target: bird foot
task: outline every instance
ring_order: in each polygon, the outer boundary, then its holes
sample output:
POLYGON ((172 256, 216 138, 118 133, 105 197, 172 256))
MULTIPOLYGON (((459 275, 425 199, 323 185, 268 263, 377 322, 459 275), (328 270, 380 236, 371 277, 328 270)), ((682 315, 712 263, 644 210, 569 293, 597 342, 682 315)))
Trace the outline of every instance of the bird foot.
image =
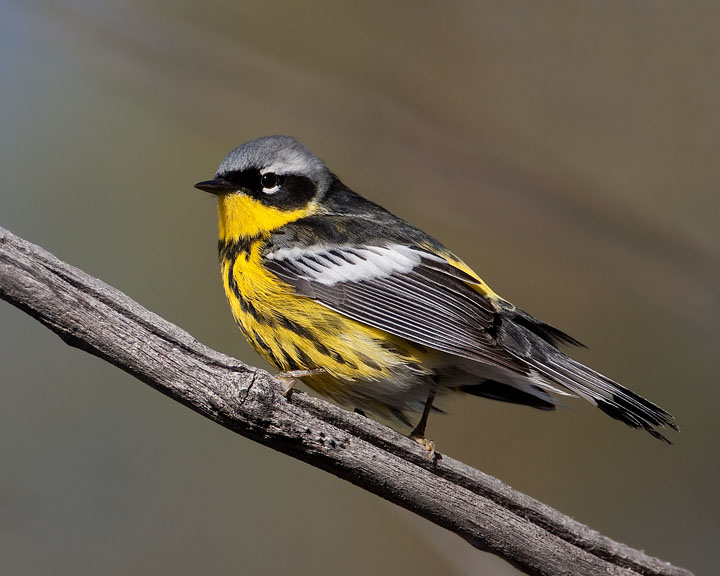
POLYGON ((285 389, 283 395, 288 398, 293 389, 296 381, 300 378, 314 376, 325 373, 325 369, 319 368, 318 369, 294 370, 282 372, 276 375, 275 378, 285 385, 285 389))
POLYGON ((422 446, 427 450, 429 454, 428 456, 430 460, 433 460, 435 455, 435 444, 433 440, 427 439, 419 436, 411 435, 411 438, 416 442, 422 446))

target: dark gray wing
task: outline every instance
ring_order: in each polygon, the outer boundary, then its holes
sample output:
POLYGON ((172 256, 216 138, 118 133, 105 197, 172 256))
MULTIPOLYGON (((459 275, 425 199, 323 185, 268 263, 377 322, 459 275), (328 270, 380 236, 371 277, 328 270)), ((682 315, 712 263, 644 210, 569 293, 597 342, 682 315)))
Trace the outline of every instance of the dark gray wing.
POLYGON ((501 367, 525 375, 529 373, 527 364, 497 345, 493 332, 497 311, 487 298, 472 287, 477 280, 453 266, 444 259, 420 248, 396 244, 380 245, 344 245, 332 247, 312 246, 279 248, 264 255, 264 265, 285 282, 293 286, 298 294, 314 299, 325 306, 353 319, 416 343, 450 354, 501 367))
POLYGON ((293 286, 298 294, 311 298, 329 308, 356 320, 413 342, 453 355, 498 367, 528 378, 532 385, 562 393, 554 384, 585 398, 610 415, 635 428, 643 428, 659 439, 668 440, 654 427, 676 427, 671 416, 659 407, 613 381, 564 355, 556 347, 557 342, 578 343, 563 333, 516 309, 497 310, 483 294, 472 287, 478 281, 435 254, 418 247, 399 244, 371 245, 348 245, 333 246, 278 247, 264 255, 264 265, 282 280, 293 286))

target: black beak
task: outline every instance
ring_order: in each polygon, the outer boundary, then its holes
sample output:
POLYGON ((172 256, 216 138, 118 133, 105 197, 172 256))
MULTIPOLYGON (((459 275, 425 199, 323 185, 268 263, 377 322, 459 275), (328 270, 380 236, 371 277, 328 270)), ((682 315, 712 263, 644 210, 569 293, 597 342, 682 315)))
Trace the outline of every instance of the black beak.
POLYGON ((219 195, 234 192, 238 190, 238 186, 231 183, 221 178, 216 178, 216 179, 200 182, 194 185, 195 188, 212 194, 219 195))

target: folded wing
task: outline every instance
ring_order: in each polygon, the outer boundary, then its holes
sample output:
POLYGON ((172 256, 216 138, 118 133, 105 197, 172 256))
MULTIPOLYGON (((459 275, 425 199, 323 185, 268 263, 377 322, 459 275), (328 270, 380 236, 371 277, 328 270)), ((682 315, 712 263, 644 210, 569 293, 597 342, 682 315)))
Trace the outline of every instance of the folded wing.
POLYGON ((436 254, 420 247, 389 243, 382 245, 354 245, 282 247, 270 251, 263 256, 266 267, 302 295, 311 298, 345 316, 421 345, 449 354, 502 369, 513 376, 527 379, 527 384, 556 392, 582 396, 609 415, 635 428, 643 428, 658 438, 666 440, 654 427, 676 427, 671 416, 657 406, 600 374, 569 358, 556 348, 559 343, 578 344, 575 340, 518 309, 498 307, 481 290, 477 279, 436 254))

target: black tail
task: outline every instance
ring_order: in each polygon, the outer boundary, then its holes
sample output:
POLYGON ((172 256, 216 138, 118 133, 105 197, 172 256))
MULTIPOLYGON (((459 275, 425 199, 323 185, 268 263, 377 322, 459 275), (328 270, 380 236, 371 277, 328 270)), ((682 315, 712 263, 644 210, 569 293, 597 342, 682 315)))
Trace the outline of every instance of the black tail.
POLYGON ((509 314, 504 318, 498 331, 499 340, 506 349, 525 362, 534 369, 542 380, 550 384, 559 386, 591 402, 608 415, 623 422, 631 427, 644 429, 654 437, 669 443, 668 439, 656 429, 666 427, 679 430, 670 414, 658 406, 608 378, 560 352, 556 345, 558 341, 579 344, 574 340, 560 331, 541 323, 525 313, 520 312, 520 317, 509 314))
POLYGON ((585 348, 586 346, 566 333, 548 324, 543 323, 521 309, 516 308, 507 316, 513 321, 529 330, 547 342, 556 347, 562 344, 570 345, 585 348))
POLYGON ((523 391, 513 386, 490 380, 486 380, 478 384, 464 385, 457 388, 461 391, 473 395, 492 399, 500 401, 524 405, 543 410, 555 410, 556 404, 553 398, 545 391, 535 386, 530 386, 532 392, 523 391))

